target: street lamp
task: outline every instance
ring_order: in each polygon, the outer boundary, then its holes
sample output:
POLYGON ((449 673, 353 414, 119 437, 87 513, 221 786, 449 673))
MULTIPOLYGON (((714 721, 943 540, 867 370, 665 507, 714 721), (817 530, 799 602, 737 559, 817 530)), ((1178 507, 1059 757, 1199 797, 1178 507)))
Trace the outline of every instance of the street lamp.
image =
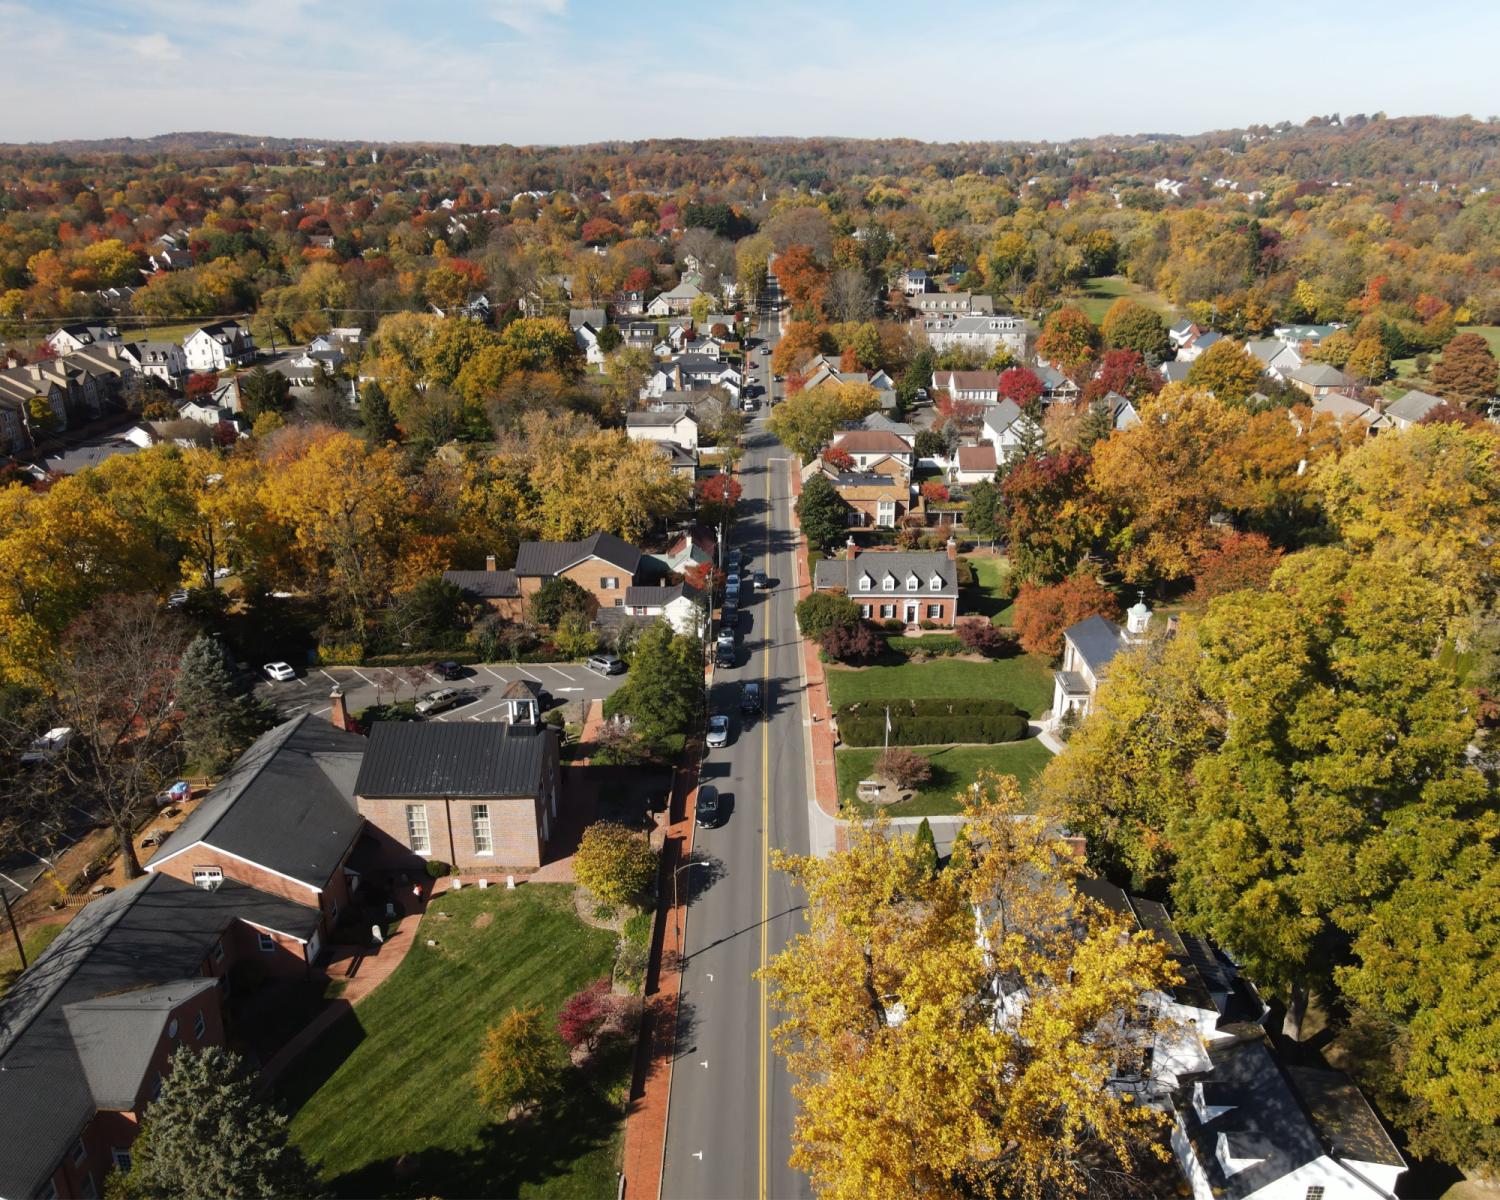
POLYGON ((696 866, 708 866, 709 864, 702 860, 696 859, 689 859, 674 869, 672 873, 673 901, 673 909, 677 916, 677 922, 679 943, 678 952, 682 953, 683 945, 683 919, 678 900, 678 878, 681 872, 696 866))

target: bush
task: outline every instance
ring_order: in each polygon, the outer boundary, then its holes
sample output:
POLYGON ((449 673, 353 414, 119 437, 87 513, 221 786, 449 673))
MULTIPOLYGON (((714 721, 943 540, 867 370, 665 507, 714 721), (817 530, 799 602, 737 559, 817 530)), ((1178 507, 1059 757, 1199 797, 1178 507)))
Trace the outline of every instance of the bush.
POLYGON ((799 627, 804 637, 814 640, 821 640, 823 634, 829 629, 839 625, 854 625, 861 621, 859 607, 845 595, 835 592, 814 592, 798 602, 795 612, 799 627))
POLYGON ((335 643, 319 643, 316 652, 318 665, 361 665, 364 660, 364 645, 359 642, 337 642, 335 643))
POLYGON ((819 640, 823 650, 831 658, 842 663, 869 663, 879 658, 886 647, 884 640, 866 623, 860 621, 850 625, 836 625, 826 630, 819 640))
POLYGON ((957 637, 967 651, 993 657, 1000 655, 1010 648, 1012 644, 1011 638, 1002 630, 992 625, 989 621, 980 618, 961 621, 957 627, 957 637))
POLYGON ((426 863, 426 871, 431 878, 436 879, 449 875, 452 870, 451 865, 441 860, 429 859, 426 863))
POLYGON ((617 904, 633 902, 643 894, 656 876, 658 853, 644 836, 618 823, 603 821, 590 825, 584 832, 574 859, 576 880, 602 902, 617 904))
POLYGON ((886 631, 894 633, 900 633, 904 628, 904 624, 901 620, 892 618, 882 622, 882 626, 886 631))
POLYGON ((930 634, 918 637, 895 636, 887 638, 887 645, 894 652, 908 656, 918 654, 930 656, 943 656, 957 654, 963 652, 964 648, 957 636, 930 634))
POLYGON ((894 748, 884 752, 877 761, 876 768, 878 774, 890 780, 903 789, 916 789, 930 781, 933 774, 933 766, 928 758, 914 751, 902 748, 894 748))
MULTIPOLYGON (((965 743, 990 744, 1020 740, 1028 735, 1028 720, 1010 701, 1001 700, 965 699, 900 701, 889 706, 890 744, 899 746, 965 743)), ((886 742, 886 706, 855 704, 841 707, 836 713, 840 737, 849 746, 879 746, 886 742)))

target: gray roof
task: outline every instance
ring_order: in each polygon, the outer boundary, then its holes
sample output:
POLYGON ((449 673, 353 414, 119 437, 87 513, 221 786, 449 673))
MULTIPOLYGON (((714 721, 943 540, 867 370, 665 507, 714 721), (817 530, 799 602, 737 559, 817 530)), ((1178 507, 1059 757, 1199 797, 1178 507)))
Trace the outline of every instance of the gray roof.
POLYGON ((626 415, 626 428, 670 428, 680 421, 686 419, 697 423, 696 417, 689 411, 649 411, 631 412, 626 415))
POLYGON ((1445 403, 1443 399, 1416 389, 1408 391, 1398 399, 1387 406, 1386 413, 1398 419, 1415 423, 1425 418, 1431 411, 1445 403))
POLYGON ((1289 374, 1291 380, 1317 387, 1348 387, 1352 381, 1346 374, 1330 364, 1314 362, 1304 364, 1289 374))
POLYGON ((1022 409, 1011 398, 1005 398, 986 409, 983 421, 983 426, 1000 434, 1008 429, 1024 415, 1022 409))
POLYGON ((470 797, 539 795, 551 732, 547 730, 488 722, 377 722, 372 726, 368 748, 355 786, 358 796, 380 798, 465 796, 470 797))
POLYGON ((197 978, 214 943, 236 918, 305 939, 318 925, 319 911, 229 880, 211 892, 162 874, 151 874, 87 905, 0 1001, 0 1123, 0 1196, 34 1196, 98 1106, 66 1013, 67 1006, 103 996, 197 978))
POLYGON ((919 595, 953 598, 958 594, 956 565, 942 552, 877 552, 858 552, 852 560, 842 557, 820 560, 816 567, 816 585, 817 589, 840 588, 850 595, 887 595, 913 598, 919 595), (869 592, 862 592, 858 585, 860 577, 868 572, 876 586, 869 592), (896 578, 896 589, 886 594, 879 586, 887 573, 896 578), (918 592, 909 592, 904 584, 912 572, 919 578, 918 592), (928 590, 929 579, 935 574, 943 581, 943 587, 935 592, 928 590))
POLYGON ((1175 361, 1164 361, 1160 367, 1160 371, 1166 381, 1170 383, 1184 382, 1191 368, 1191 362, 1175 361))
POLYGON ((1343 1073, 1310 1067, 1287 1066, 1287 1073, 1310 1115, 1323 1143, 1338 1150, 1341 1157, 1363 1162, 1402 1167, 1406 1165, 1404 1159, 1358 1087, 1343 1073))
POLYGON ((1096 614, 1068 628, 1065 632, 1065 637, 1072 642, 1083 661, 1097 677, 1124 645, 1123 637, 1119 626, 1096 614))
POLYGON ((641 555, 638 548, 611 534, 600 532, 580 541, 560 542, 524 542, 519 545, 515 570, 517 577, 550 577, 590 557, 598 557, 632 575, 637 569, 641 555))
POLYGON ((336 729, 325 721, 305 713, 264 734, 244 754, 152 858, 153 867, 200 841, 318 889, 325 886, 364 823, 355 806, 353 786, 367 743, 361 736, 336 729))
POLYGON ((519 596, 519 592, 516 574, 511 570, 451 570, 443 572, 443 579, 458 586, 467 593, 482 599, 497 598, 511 598, 519 596))
POLYGON ((674 585, 660 586, 633 586, 626 589, 625 604, 631 607, 657 607, 664 606, 685 595, 694 600, 700 593, 688 585, 679 583, 674 585))
POLYGON ((67 1004, 62 1009, 96 1105, 101 1108, 128 1110, 132 1109, 170 1013, 195 996, 219 985, 214 977, 203 976, 67 1004))
POLYGON ((603 329, 607 320, 605 310, 601 308, 575 308, 569 310, 569 326, 576 329, 586 323, 597 332, 603 329))

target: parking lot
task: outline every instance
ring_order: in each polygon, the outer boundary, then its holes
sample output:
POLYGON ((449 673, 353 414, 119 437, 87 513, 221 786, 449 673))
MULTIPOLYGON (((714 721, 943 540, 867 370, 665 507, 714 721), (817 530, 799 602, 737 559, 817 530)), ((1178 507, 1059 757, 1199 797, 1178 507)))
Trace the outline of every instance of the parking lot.
POLYGON ((501 706, 500 697, 509 684, 521 679, 533 680, 559 704, 576 701, 600 699, 612 693, 628 676, 604 676, 577 663, 539 664, 494 663, 465 666, 462 678, 449 681, 422 667, 347 667, 309 668, 285 683, 261 679, 254 690, 287 718, 306 711, 326 718, 330 711, 330 693, 335 686, 342 689, 351 715, 375 704, 416 699, 442 688, 452 688, 461 695, 458 704, 428 719, 437 720, 495 720, 501 706))

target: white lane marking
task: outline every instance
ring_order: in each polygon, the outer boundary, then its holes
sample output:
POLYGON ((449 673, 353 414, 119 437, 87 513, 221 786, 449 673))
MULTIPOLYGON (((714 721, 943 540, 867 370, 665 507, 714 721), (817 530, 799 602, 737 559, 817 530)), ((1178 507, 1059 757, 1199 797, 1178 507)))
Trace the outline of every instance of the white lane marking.
POLYGON ((0 878, 11 884, 14 887, 19 889, 23 893, 29 892, 29 888, 4 873, 0 873, 0 878))
POLYGON ((505 706, 508 702, 502 701, 473 713, 465 714, 470 720, 478 720, 485 714, 505 706))
POLYGON ((316 711, 313 715, 321 717, 327 714, 331 711, 331 706, 316 711))
POLYGON ((336 686, 338 686, 340 682, 337 677, 333 676, 326 669, 319 668, 319 673, 323 674, 326 678, 336 686))
POLYGON ((571 681, 575 681, 576 677, 554 666, 548 666, 547 669, 551 670, 567 679, 571 681))
POLYGON ((580 692, 586 690, 581 687, 559 687, 555 690, 559 693, 571 693, 580 692))
POLYGON ((542 682, 539 677, 533 674, 524 667, 518 667, 518 669, 523 676, 537 682, 542 682))
POLYGON ((354 674, 358 675, 366 684, 373 688, 380 689, 376 682, 357 668, 350 668, 354 674))
POLYGON ((489 667, 485 665, 482 669, 494 677, 502 682, 507 682, 505 676, 489 667))
POLYGON ((704 1157, 703 1151, 693 1152, 693 1157, 697 1158, 698 1160, 702 1161, 704 1157))

